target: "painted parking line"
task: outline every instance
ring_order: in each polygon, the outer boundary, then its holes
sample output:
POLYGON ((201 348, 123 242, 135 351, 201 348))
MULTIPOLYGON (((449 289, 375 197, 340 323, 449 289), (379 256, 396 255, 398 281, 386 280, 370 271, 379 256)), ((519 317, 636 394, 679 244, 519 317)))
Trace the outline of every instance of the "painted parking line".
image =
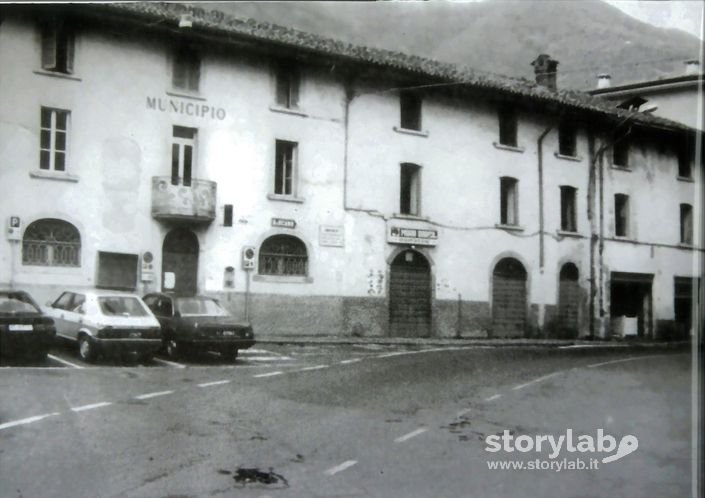
POLYGON ((415 437, 428 431, 428 428, 419 428, 405 435, 399 437, 394 440, 395 443, 399 443, 404 442, 415 437))
POLYGON ((460 410, 456 415, 457 418, 460 418, 468 414, 472 409, 470 408, 465 408, 467 409, 460 410))
POLYGON ((169 391, 164 391, 148 393, 136 396, 135 395, 135 399, 142 400, 153 398, 170 394, 172 394, 175 392, 172 390, 167 390, 169 391))
POLYGON ((315 365, 317 366, 313 366, 302 368, 295 371, 299 372, 308 371, 324 369, 329 367, 329 365, 315 365))
POLYGON ((341 364, 349 364, 356 363, 362 361, 362 358, 355 358, 351 359, 345 360, 338 362, 341 364))
POLYGON ((644 356, 630 357, 626 358, 597 363, 593 364, 587 365, 588 368, 593 368, 611 364, 632 361, 636 360, 653 358, 663 356, 665 355, 646 355, 644 356))
POLYGON ((359 463, 355 460, 349 460, 340 464, 325 471, 326 475, 330 476, 334 475, 351 467, 359 463))
POLYGON ((484 401, 488 402, 493 401, 497 399, 501 398, 502 395, 500 394, 495 394, 491 396, 487 398, 486 397, 484 401))
POLYGON ((295 359, 287 356, 249 356, 240 358, 245 361, 260 361, 264 362, 269 361, 290 361, 295 359))
POLYGON ((72 407, 71 410, 75 412, 79 412, 89 410, 95 409, 107 406, 112 405, 112 402, 101 402, 97 403, 76 407, 72 407))
POLYGON ((519 385, 513 387, 512 390, 519 390, 529 386, 543 381, 558 375, 558 374, 562 372, 553 372, 553 373, 537 378, 523 384, 519 384, 519 385))
POLYGON ((45 414, 35 416, 13 421, 7 422, 0 424, 0 430, 22 425, 30 424, 44 419, 48 417, 55 416, 59 415, 59 412, 55 412, 51 413, 45 414))
POLYGON ((153 358, 153 362, 159 363, 176 368, 178 368, 182 369, 186 368, 186 365, 179 363, 159 358, 153 358))
POLYGON ((77 369, 84 369, 85 367, 68 361, 61 358, 52 354, 48 354, 47 357, 61 364, 77 369))
POLYGON ((284 373, 281 371, 273 371, 275 372, 270 372, 262 374, 255 375, 252 377, 257 378, 261 378, 274 376, 281 375, 284 373))
POLYGON ((232 382, 229 380, 221 380, 217 381, 213 381, 199 384, 196 385, 199 387, 208 387, 213 386, 226 384, 232 382))

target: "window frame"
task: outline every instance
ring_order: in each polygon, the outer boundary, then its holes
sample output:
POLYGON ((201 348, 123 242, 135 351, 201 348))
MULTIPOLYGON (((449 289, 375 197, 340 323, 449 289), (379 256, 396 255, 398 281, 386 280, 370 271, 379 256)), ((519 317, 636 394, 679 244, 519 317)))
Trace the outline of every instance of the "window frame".
POLYGON ((41 218, 29 224, 22 237, 22 265, 59 268, 81 268, 82 246, 80 231, 73 224, 56 218, 41 218), (60 230, 69 235, 66 240, 58 240, 54 234, 60 230), (38 238, 27 238, 32 236, 38 238))
POLYGON ((630 196, 622 193, 616 193, 614 196, 614 231, 615 237, 627 238, 630 237, 631 230, 630 221, 630 212, 631 208, 630 203, 630 196))
POLYGON ((422 132, 423 128, 423 100, 422 96, 416 93, 408 91, 402 91, 399 95, 399 106, 400 112, 399 117, 400 129, 422 132))
POLYGON ((687 140, 682 140, 682 142, 676 150, 677 162, 677 174, 678 178, 686 180, 693 180, 693 161, 691 160, 692 154, 687 140))
POLYGON ((623 137, 616 138, 612 146, 612 165, 617 168, 626 169, 630 169, 630 156, 631 142, 628 136, 621 136, 623 137))
POLYGON ((578 157, 577 148, 577 129, 573 124, 564 122, 559 125, 558 132, 558 154, 565 157, 576 158, 578 157))
POLYGON ((274 196, 286 198, 296 198, 298 191, 297 185, 298 181, 298 164, 299 146, 298 142, 279 139, 275 139, 274 156, 273 186, 272 193, 274 196))
POLYGON ((294 235, 283 233, 277 233, 266 238, 260 245, 258 252, 258 258, 257 273, 259 277, 308 278, 310 270, 309 265, 309 253, 308 248, 302 239, 294 235), (268 244, 274 244, 282 240, 287 240, 292 246, 296 245, 299 252, 295 251, 291 252, 268 252, 268 244), (287 271, 287 268, 291 269, 293 267, 296 272, 287 271), (276 264, 276 269, 272 270, 272 264, 276 264), (266 261, 266 258, 270 258, 274 261, 266 261))
POLYGON ((500 226, 519 227, 518 194, 518 188, 519 180, 512 177, 504 176, 500 178, 500 226))
POLYGON ((70 22, 64 19, 53 18, 40 23, 39 29, 40 43, 40 64, 43 71, 65 75, 70 75, 74 74, 75 51, 75 28, 70 22))
POLYGON ((684 245, 693 245, 694 235, 693 212, 693 208, 691 204, 685 203, 680 203, 680 243, 684 245))
POLYGON ((172 129, 171 146, 171 184, 190 187, 195 179, 195 173, 197 162, 197 149, 198 129, 184 126, 173 125, 172 129), (190 147, 190 163, 187 169, 186 158, 190 147), (191 137, 183 136, 178 135, 191 134, 191 137))
POLYGON ((421 215, 421 180, 422 168, 420 165, 412 163, 400 163, 400 170, 399 214, 420 217, 421 215))
POLYGON ((67 174, 67 170, 69 151, 69 141, 71 118, 71 111, 69 110, 46 106, 40 106, 39 162, 38 167, 39 171, 61 174, 67 174), (63 150, 57 148, 58 137, 62 132, 64 136, 63 150), (64 129, 58 129, 59 115, 64 116, 64 129), (63 156, 63 161, 61 169, 57 168, 57 158, 63 156), (45 127, 45 113, 49 113, 49 125, 45 127), (45 147, 44 140, 45 134, 48 134, 49 142, 45 147))
POLYGON ((173 89, 179 92, 183 92, 195 94, 199 94, 202 84, 203 63, 202 56, 199 50, 187 45, 178 46, 172 53, 171 58, 171 85, 173 89))
POLYGON ((517 111, 514 107, 505 105, 500 107, 497 112, 498 120, 498 144, 501 146, 515 148, 519 148, 518 141, 518 115, 517 111))
POLYGON ((564 232, 577 233, 577 188, 565 185, 560 187, 560 230, 564 232))
POLYGON ((276 106, 285 109, 295 110, 299 109, 300 96, 301 90, 301 73, 298 67, 294 64, 288 62, 280 61, 275 64, 273 71, 274 75, 274 98, 276 106))

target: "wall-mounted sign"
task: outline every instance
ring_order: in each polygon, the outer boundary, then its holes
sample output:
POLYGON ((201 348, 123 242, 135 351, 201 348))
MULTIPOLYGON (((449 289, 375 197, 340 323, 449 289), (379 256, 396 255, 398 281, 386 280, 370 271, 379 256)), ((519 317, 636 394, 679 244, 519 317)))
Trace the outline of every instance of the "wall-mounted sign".
POLYGON ((224 120, 226 116, 226 111, 222 108, 211 106, 204 103, 177 100, 169 98, 151 97, 146 97, 147 109, 158 110, 164 112, 168 112, 197 117, 224 120))
POLYGON ((273 218, 271 220, 271 226, 274 227, 294 229, 296 226, 296 221, 291 219, 273 218))
POLYGON ((17 241, 21 239, 20 235, 21 229, 21 220, 19 216, 10 216, 7 221, 7 236, 8 240, 17 241))
POLYGON ((344 247, 344 227, 342 226, 321 225, 319 228, 319 246, 344 247))
POLYGON ((438 231, 429 229, 406 228, 396 226, 392 226, 388 228, 387 241, 391 243, 416 245, 435 246, 437 243, 438 235, 438 231))

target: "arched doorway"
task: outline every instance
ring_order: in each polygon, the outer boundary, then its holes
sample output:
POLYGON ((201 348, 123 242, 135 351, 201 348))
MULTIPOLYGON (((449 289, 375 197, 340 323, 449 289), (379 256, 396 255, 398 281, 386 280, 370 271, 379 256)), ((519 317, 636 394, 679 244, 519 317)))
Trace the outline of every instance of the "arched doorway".
POLYGON ((559 276, 559 291, 558 302, 559 336, 563 338, 577 338, 579 329, 580 287, 578 282, 579 278, 579 271, 575 264, 571 263, 567 263, 562 266, 559 276))
POLYGON ((430 265, 427 259, 419 252, 410 249, 401 252, 395 257, 390 266, 390 288, 389 292, 390 336, 409 337, 426 337, 430 335, 431 315, 431 278, 430 265))
POLYGON ((513 258, 504 258, 497 263, 493 271, 492 312, 492 333, 494 337, 521 337, 525 335, 526 329, 527 297, 527 288, 526 284, 527 274, 522 263, 513 258))
POLYGON ((197 290, 199 243, 195 234, 188 229, 178 228, 169 232, 165 237, 162 250, 162 291, 172 291, 182 294, 195 294, 197 290))

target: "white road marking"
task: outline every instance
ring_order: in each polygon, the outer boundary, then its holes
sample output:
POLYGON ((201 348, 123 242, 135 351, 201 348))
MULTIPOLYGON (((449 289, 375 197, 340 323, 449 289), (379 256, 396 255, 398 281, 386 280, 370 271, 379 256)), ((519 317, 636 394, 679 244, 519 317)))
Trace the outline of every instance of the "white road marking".
POLYGON ((281 371, 273 371, 275 372, 270 372, 262 374, 255 375, 252 377, 256 378, 260 378, 274 376, 283 374, 283 372, 281 371))
POLYGON ((248 361, 290 361, 294 359, 292 357, 284 356, 254 356, 242 358, 243 360, 248 361))
POLYGON ((21 425, 29 424, 35 422, 42 420, 48 417, 55 416, 59 415, 59 412, 52 412, 54 413, 44 414, 14 421, 4 423, 0 424, 0 430, 1 430, 21 425))
POLYGON ((328 365, 317 365, 315 366, 307 367, 296 370, 296 371, 301 372, 306 371, 317 370, 327 368, 330 366, 328 365))
POLYGON ((467 408, 462 410, 457 413, 457 418, 460 418, 469 413, 472 409, 471 408, 467 408))
POLYGON ((354 358, 352 359, 345 360, 338 362, 341 364, 350 364, 362 361, 362 358, 354 358))
POLYGON ((357 464, 357 460, 349 460, 344 462, 337 466, 331 468, 325 471, 325 474, 331 476, 337 473, 347 469, 357 464))
POLYGON ((220 380, 218 381, 214 381, 198 384, 196 385, 199 387, 206 387, 225 384, 232 382, 229 380, 220 380))
POLYGON ((642 356, 625 358, 621 359, 608 361, 599 363, 591 364, 586 367, 593 368, 605 365, 636 360, 665 356, 663 355, 645 355, 647 356, 642 356))
POLYGON ((143 394, 141 395, 135 396, 135 399, 142 400, 170 394, 174 393, 173 389, 167 391, 155 392, 143 394))
POLYGON ((55 361, 73 368, 80 369, 84 369, 85 367, 73 363, 65 360, 52 354, 48 354, 47 356, 51 359, 55 361))
POLYGON ((186 368, 186 365, 179 363, 162 359, 160 358, 153 358, 153 361, 170 366, 175 368, 179 368, 181 369, 186 368))
POLYGON ((399 352, 384 353, 386 354, 377 355, 374 357, 379 358, 384 358, 398 356, 412 354, 417 353, 417 351, 397 351, 399 352))
POLYGON ((244 355, 253 354, 264 354, 281 355, 278 353, 262 349, 244 349, 239 351, 240 354, 246 354, 244 355))
POLYGON ((553 373, 534 379, 526 383, 518 385, 513 387, 512 390, 517 390, 522 389, 526 387, 543 381, 544 380, 551 378, 559 374, 561 372, 553 372, 553 373))
POLYGON ((76 407, 72 407, 71 410, 75 412, 79 412, 83 411, 90 410, 107 406, 112 405, 112 402, 101 402, 97 403, 76 407))
POLYGON ((394 440, 395 443, 400 443, 406 441, 415 437, 429 430, 427 429, 429 428, 419 428, 405 435, 399 437, 394 440))
POLYGON ((489 401, 493 401, 497 399, 501 398, 501 394, 495 394, 491 396, 487 398, 486 397, 484 401, 489 402, 489 401))

